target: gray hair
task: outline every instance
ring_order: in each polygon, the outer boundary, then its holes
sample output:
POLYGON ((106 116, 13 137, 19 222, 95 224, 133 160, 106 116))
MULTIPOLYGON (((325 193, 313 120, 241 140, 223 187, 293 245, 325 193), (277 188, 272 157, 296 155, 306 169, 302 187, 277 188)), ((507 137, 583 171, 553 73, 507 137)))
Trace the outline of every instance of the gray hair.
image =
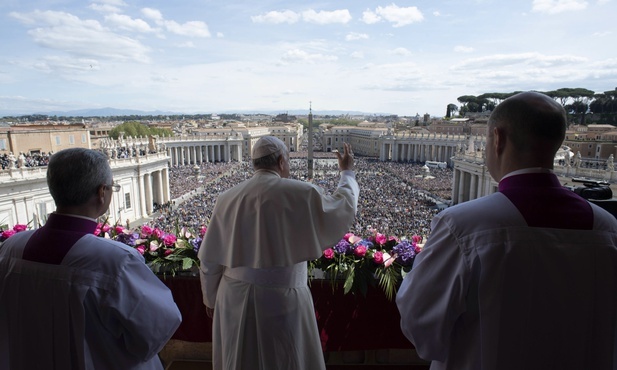
POLYGON ((50 158, 47 170, 47 183, 51 194, 57 206, 77 206, 85 204, 92 196, 96 194, 101 185, 111 185, 113 178, 112 172, 106 156, 101 152, 89 149, 81 148, 65 149, 53 154, 50 158))

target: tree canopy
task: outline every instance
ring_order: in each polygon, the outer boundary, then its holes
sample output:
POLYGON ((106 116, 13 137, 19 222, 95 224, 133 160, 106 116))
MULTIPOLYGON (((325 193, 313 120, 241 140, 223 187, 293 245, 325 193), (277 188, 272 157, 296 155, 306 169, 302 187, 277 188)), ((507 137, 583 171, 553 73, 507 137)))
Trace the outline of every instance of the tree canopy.
MULTIPOLYGON (((549 96, 561 104, 569 115, 570 120, 582 124, 586 124, 586 119, 589 114, 597 114, 601 117, 594 117, 594 121, 598 121, 602 123, 617 124, 617 88, 601 93, 596 93, 589 89, 577 87, 579 88, 561 88, 556 90, 546 91, 538 91, 549 96)), ((460 105, 458 112, 462 117, 468 112, 482 112, 491 111, 500 103, 505 99, 520 92, 519 90, 514 92, 504 93, 493 92, 491 93, 485 93, 477 96, 471 95, 464 95, 457 98, 460 105)), ((454 104, 448 104, 446 113, 446 117, 451 117, 454 111, 453 109, 454 104)))
POLYGON ((144 124, 134 121, 128 121, 115 127, 110 131, 109 136, 116 140, 120 136, 120 132, 124 132, 125 137, 131 136, 132 137, 146 137, 150 135, 169 136, 173 135, 172 131, 168 129, 160 128, 150 127, 144 124))

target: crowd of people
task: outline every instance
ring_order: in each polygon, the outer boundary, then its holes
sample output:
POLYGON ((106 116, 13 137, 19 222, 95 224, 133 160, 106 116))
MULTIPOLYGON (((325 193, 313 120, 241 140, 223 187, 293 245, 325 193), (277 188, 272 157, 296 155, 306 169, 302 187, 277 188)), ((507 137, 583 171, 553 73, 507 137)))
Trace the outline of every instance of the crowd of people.
MULTIPOLYGON (((384 234, 409 238, 413 235, 429 236, 430 228, 430 221, 438 211, 435 206, 436 199, 446 201, 451 198, 452 169, 443 169, 431 168, 429 173, 422 163, 408 163, 380 162, 374 159, 357 157, 356 162, 357 179, 361 189, 357 213, 351 232, 358 235, 368 235, 371 229, 384 234)), ((159 213, 149 224, 166 230, 173 230, 177 225, 196 230, 208 225, 215 202, 219 194, 250 177, 253 171, 249 162, 229 162, 227 163, 205 163, 198 167, 192 166, 175 166, 170 168, 170 190, 172 200, 200 188, 204 189, 181 203, 175 203, 159 208, 159 213)), ((306 157, 291 159, 290 178, 312 181, 329 192, 334 191, 338 182, 338 172, 334 155, 315 158, 313 178, 308 180, 308 167, 306 157)))
POLYGON ((13 155, 12 153, 8 154, 4 154, 0 155, 0 166, 2 170, 13 168, 35 167, 42 166, 47 166, 49 161, 50 153, 41 152, 43 153, 37 153, 27 154, 21 153, 17 156, 13 155))

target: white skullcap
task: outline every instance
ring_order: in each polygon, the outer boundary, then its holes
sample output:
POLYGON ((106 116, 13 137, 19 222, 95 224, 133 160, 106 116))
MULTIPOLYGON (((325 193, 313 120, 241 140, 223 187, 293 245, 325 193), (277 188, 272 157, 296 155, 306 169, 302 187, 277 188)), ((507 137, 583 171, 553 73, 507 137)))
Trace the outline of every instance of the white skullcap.
POLYGON ((256 159, 260 158, 279 152, 282 154, 287 150, 285 143, 279 139, 275 137, 271 136, 264 136, 257 141, 254 145, 252 151, 252 159, 256 159))

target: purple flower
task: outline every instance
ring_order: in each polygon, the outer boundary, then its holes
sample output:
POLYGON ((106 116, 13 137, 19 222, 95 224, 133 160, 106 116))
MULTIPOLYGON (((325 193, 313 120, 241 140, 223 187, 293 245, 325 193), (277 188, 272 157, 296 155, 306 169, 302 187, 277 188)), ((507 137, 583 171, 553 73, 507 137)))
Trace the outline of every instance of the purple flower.
POLYGON ((192 246, 193 244, 193 248, 196 253, 198 252, 202 242, 202 238, 200 237, 198 237, 192 240, 191 241, 192 246))
POLYGON ((349 242, 344 239, 341 239, 333 248, 337 253, 341 254, 345 254, 353 251, 353 247, 352 246, 349 242))
POLYGON ((392 253, 397 256, 397 262, 403 265, 410 265, 413 261, 416 255, 415 246, 414 244, 409 242, 408 240, 403 240, 392 249, 392 253))
POLYGON ((139 234, 137 233, 133 233, 125 231, 116 235, 115 240, 116 240, 129 246, 135 246, 135 243, 138 238, 139 240, 139 234))

